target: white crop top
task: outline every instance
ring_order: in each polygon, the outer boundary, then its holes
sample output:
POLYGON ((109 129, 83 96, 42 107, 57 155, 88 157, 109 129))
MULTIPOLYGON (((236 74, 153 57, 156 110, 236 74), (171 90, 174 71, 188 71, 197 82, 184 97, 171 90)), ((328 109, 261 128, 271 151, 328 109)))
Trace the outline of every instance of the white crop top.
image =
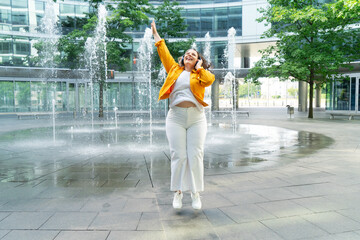
POLYGON ((174 85, 173 91, 171 92, 170 97, 170 107, 173 107, 182 102, 187 101, 193 102, 196 106, 198 110, 202 111, 203 110, 203 106, 198 102, 191 91, 190 86, 190 72, 184 70, 179 76, 174 85))

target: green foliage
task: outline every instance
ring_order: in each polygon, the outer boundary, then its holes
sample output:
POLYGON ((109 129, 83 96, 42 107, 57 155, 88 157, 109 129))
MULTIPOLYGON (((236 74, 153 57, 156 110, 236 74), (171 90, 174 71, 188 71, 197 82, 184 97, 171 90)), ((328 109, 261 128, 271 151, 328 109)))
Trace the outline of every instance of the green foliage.
MULTIPOLYGON (((127 50, 128 44, 132 42, 132 37, 127 33, 137 29, 142 25, 148 23, 148 18, 146 14, 150 12, 150 8, 148 4, 148 0, 114 0, 115 6, 111 5, 107 5, 107 9, 111 11, 111 15, 107 18, 107 58, 108 68, 120 71, 125 71, 126 67, 129 63, 129 51, 127 50)), ((96 14, 92 13, 87 15, 86 22, 75 19, 68 18, 63 24, 65 26, 74 26, 72 22, 76 21, 78 28, 72 31, 61 38, 59 42, 59 50, 61 53, 61 66, 72 68, 83 68, 85 65, 83 54, 86 40, 88 37, 92 37, 98 20, 96 14)), ((104 1, 98 0, 90 2, 96 10, 99 4, 104 1)))
POLYGON ((271 46, 261 52, 262 57, 255 65, 246 79, 251 79, 256 82, 260 77, 278 77, 282 80, 290 79, 296 81, 304 81, 310 84, 310 101, 309 118, 312 118, 312 93, 314 84, 321 85, 327 82, 334 76, 339 76, 339 67, 351 68, 349 63, 360 58, 360 42, 359 38, 360 28, 350 28, 349 25, 360 22, 360 0, 339 0, 326 4, 319 4, 317 0, 306 0, 302 1, 284 0, 269 0, 269 7, 260 10, 262 17, 258 21, 265 21, 267 24, 272 23, 271 28, 263 34, 264 38, 274 37, 279 39, 275 46, 271 46))
POLYGON ((161 36, 165 39, 173 37, 182 38, 186 37, 188 35, 185 31, 187 27, 185 23, 185 19, 181 15, 181 11, 183 8, 177 6, 180 4, 175 1, 164 0, 163 4, 153 10, 154 18, 157 26, 157 30, 160 36, 161 36))
POLYGON ((298 90, 294 88, 289 88, 288 87, 287 92, 290 97, 296 97, 298 90))
POLYGON ((258 96, 258 91, 260 96, 261 94, 261 85, 253 83, 246 83, 244 84, 239 84, 238 89, 239 98, 247 98, 249 93, 249 96, 255 97, 258 96))

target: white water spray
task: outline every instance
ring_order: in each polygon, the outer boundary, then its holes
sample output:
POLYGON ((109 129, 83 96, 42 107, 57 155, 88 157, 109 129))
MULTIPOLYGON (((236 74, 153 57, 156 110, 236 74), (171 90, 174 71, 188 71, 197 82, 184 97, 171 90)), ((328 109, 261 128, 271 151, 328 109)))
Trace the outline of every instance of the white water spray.
POLYGON ((144 78, 147 79, 148 85, 149 111, 149 126, 150 144, 152 144, 153 131, 152 130, 152 95, 151 74, 151 57, 153 50, 152 33, 151 29, 147 28, 146 28, 144 36, 140 43, 139 52, 139 56, 140 70, 144 78))
MULTIPOLYGON (((203 53, 206 60, 207 60, 210 65, 211 61, 211 44, 210 40, 211 38, 209 32, 207 32, 205 36, 205 42, 204 51, 203 53)), ((206 89, 205 87, 205 96, 209 99, 208 102, 209 100, 208 120, 208 124, 211 125, 212 123, 212 114, 211 107, 212 109, 211 92, 211 87, 207 87, 206 89)))
POLYGON ((92 38, 90 37, 86 40, 85 47, 85 55, 86 65, 89 71, 89 75, 90 83, 89 81, 91 100, 91 116, 92 130, 94 130, 94 85, 95 81, 102 81, 106 82, 107 76, 107 65, 106 36, 106 21, 107 11, 105 5, 100 5, 98 11, 98 22, 92 38))

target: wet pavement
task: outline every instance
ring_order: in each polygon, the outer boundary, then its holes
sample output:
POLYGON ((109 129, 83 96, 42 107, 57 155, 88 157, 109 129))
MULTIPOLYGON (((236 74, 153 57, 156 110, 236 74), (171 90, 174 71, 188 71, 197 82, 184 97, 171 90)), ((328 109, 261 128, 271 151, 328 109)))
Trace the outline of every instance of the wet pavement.
POLYGON ((87 120, 57 119, 55 142, 50 119, 31 120, 19 120, 11 116, 0 116, 0 240, 19 239, 108 239, 316 239, 360 239, 360 164, 360 121, 343 119, 329 120, 328 115, 322 111, 315 112, 315 120, 309 120, 304 113, 296 113, 292 120, 287 117, 285 108, 250 108, 250 117, 238 116, 236 128, 231 125, 231 117, 214 117, 209 127, 205 150, 205 191, 202 195, 203 209, 198 211, 192 209, 189 193, 184 195, 183 208, 177 211, 172 208, 172 194, 169 190, 170 167, 169 152, 164 131, 164 119, 157 119, 150 128, 145 119, 140 125, 127 118, 120 118, 117 129, 112 119, 102 122, 96 121, 93 128, 87 120))

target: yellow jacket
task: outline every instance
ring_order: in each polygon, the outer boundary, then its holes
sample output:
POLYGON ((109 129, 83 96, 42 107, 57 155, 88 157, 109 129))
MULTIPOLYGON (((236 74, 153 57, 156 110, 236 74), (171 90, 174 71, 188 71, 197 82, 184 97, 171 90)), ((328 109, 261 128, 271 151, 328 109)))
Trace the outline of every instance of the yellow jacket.
MULTIPOLYGON (((159 93, 159 100, 165 99, 169 98, 171 92, 172 92, 174 84, 179 76, 183 71, 185 67, 181 67, 175 61, 171 55, 165 43, 164 39, 162 39, 155 43, 160 58, 163 64, 168 75, 159 93)), ((190 75, 190 89, 198 102, 204 106, 209 106, 202 100, 204 99, 205 87, 209 86, 214 82, 215 78, 214 74, 213 74, 201 67, 197 70, 193 69, 190 75)))

